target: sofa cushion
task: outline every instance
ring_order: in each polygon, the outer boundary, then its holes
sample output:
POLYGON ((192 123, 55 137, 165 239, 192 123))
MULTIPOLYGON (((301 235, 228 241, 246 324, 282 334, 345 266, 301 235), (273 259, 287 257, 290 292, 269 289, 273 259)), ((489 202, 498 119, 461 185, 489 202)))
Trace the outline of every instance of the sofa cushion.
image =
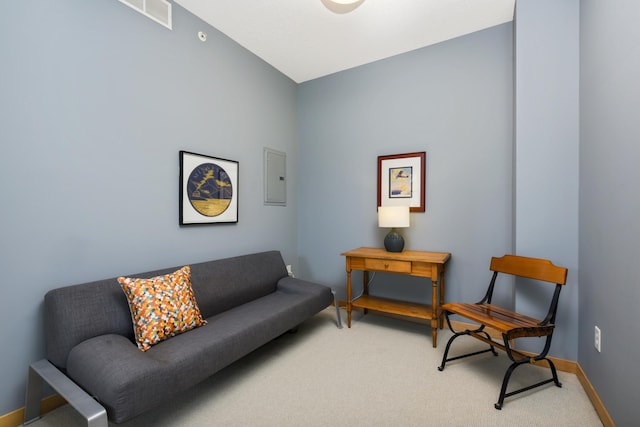
POLYGON ((145 351, 155 344, 168 338, 206 324, 200 312, 191 285, 190 276, 190 266, 186 266, 172 273, 146 279, 122 277, 117 278, 128 300, 132 317, 135 340, 140 350, 145 351))

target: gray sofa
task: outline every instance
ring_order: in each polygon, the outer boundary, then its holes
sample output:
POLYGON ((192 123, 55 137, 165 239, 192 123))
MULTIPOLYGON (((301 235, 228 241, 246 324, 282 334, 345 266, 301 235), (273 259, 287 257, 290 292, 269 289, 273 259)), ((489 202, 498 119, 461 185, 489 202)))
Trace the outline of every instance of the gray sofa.
MULTIPOLYGON (((115 423, 122 423, 156 406, 200 382, 242 357, 284 333, 295 328, 302 322, 330 305, 335 296, 329 287, 290 277, 278 250, 191 264, 191 282, 198 306, 207 324, 163 341, 142 353, 134 342, 132 320, 126 296, 115 278, 50 290, 45 297, 46 358, 30 366, 25 411, 25 425, 38 418, 43 383, 48 383, 85 417, 88 425, 107 425, 107 419, 115 423)), ((145 278, 167 274, 178 270, 180 266, 131 276, 145 278)))

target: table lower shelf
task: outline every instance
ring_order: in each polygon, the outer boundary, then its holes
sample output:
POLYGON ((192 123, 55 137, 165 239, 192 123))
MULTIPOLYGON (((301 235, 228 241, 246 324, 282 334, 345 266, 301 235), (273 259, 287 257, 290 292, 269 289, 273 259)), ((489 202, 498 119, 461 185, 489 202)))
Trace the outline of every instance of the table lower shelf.
POLYGON ((422 304, 377 297, 369 295, 363 295, 352 301, 352 308, 368 309, 380 312, 388 313, 410 317, 431 320, 432 316, 432 306, 422 304))

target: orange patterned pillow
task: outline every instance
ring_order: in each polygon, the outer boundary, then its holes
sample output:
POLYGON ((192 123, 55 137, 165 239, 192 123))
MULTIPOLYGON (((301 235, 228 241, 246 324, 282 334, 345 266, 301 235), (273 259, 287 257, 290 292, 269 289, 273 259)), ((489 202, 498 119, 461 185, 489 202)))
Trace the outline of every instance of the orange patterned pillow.
POLYGON ((118 277, 117 279, 127 297, 134 326, 134 333, 137 345, 142 351, 146 351, 153 345, 161 341, 199 326, 206 324, 197 305, 190 281, 190 266, 186 266, 171 274, 145 279, 118 277))

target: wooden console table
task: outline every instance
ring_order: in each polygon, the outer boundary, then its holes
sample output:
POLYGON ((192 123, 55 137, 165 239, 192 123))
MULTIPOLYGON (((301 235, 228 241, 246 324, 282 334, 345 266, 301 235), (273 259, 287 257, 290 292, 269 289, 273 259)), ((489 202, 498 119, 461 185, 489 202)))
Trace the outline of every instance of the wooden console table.
POLYGON ((444 280, 445 264, 452 255, 444 252, 406 251, 398 253, 388 252, 384 249, 363 247, 340 254, 346 257, 347 287, 347 322, 349 329, 351 325, 351 313, 353 308, 362 308, 365 312, 369 309, 376 311, 429 320, 431 321, 433 347, 437 347, 437 333, 438 327, 442 328, 442 316, 441 307, 444 302, 444 280), (376 272, 394 273, 420 277, 431 278, 432 290, 431 305, 408 302, 377 297, 368 294, 369 271, 376 272), (362 295, 352 301, 352 293, 351 274, 352 270, 362 270, 364 286, 362 295))

